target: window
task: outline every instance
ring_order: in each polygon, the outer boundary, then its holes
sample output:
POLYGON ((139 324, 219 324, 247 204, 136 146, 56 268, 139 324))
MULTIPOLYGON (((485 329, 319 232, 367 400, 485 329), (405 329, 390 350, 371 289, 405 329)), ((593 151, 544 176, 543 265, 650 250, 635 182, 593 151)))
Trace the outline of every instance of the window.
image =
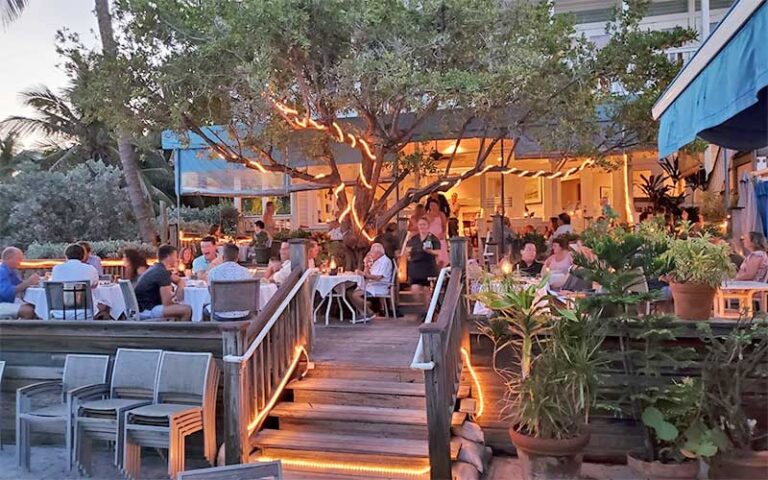
POLYGON ((267 202, 272 201, 275 205, 275 211, 276 215, 291 215, 291 198, 289 194, 288 196, 272 197, 265 197, 243 198, 242 201, 242 208, 243 214, 250 215, 263 215, 267 202))

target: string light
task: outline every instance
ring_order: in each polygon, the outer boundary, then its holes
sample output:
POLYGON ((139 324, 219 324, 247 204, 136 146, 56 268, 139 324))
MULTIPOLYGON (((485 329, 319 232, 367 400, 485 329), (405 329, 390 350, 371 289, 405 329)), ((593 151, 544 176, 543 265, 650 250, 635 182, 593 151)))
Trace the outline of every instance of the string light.
POLYGON ((345 187, 344 183, 340 183, 333 191, 335 197, 338 197, 340 193, 344 190, 345 187))
POLYGON ((366 178, 363 169, 363 167, 362 162, 359 166, 359 175, 362 182, 365 187, 369 190, 373 188, 366 178))
POLYGON ((357 463, 338 462, 296 459, 292 458, 282 458, 263 456, 258 458, 258 462, 263 462, 280 461, 283 465, 301 468, 306 468, 319 470, 326 469, 342 470, 346 472, 376 474, 407 476, 421 477, 430 473, 430 465, 415 467, 399 467, 383 465, 364 465, 357 463))
POLYGON ((300 360, 303 354, 309 356, 304 346, 305 345, 298 345, 294 351, 294 357, 288 369, 283 376, 283 379, 274 391, 269 401, 260 412, 258 412, 255 419, 249 423, 248 428, 249 433, 251 433, 261 424, 263 420, 270 412, 281 396, 284 388, 288 382, 292 379, 292 375, 300 360))
POLYGON ((352 209, 352 204, 350 203, 344 211, 343 211, 338 220, 339 222, 343 222, 343 221, 350 212, 352 209))
POLYGON ((483 392, 476 372, 471 364, 469 352, 464 348, 461 349, 462 356, 472 379, 474 385, 473 392, 476 396, 477 403, 478 407, 475 413, 475 418, 479 418, 484 413, 485 407, 485 401, 483 392))

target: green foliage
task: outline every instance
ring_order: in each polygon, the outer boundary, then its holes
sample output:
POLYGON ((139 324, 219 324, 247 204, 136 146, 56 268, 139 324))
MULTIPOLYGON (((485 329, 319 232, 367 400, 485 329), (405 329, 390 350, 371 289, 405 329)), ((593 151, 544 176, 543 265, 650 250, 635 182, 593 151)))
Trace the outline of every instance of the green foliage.
MULTIPOLYGON (((88 241, 92 249, 92 253, 102 258, 121 258, 123 251, 127 248, 135 249, 141 252, 148 258, 153 258, 157 255, 157 250, 155 246, 145 243, 120 240, 104 240, 102 241, 88 241)), ((35 242, 28 247, 25 253, 27 258, 32 259, 59 259, 64 257, 64 250, 70 243, 50 242, 41 243, 35 242)))
POLYGON ((169 214, 170 219, 175 222, 180 218, 180 229, 188 231, 197 231, 206 235, 212 225, 221 225, 222 233, 230 235, 236 232, 239 213, 231 201, 223 201, 223 202, 203 208, 199 208, 183 206, 180 208, 172 208, 169 214))
POLYGON ((36 166, 28 164, 14 177, 0 185, 0 237, 11 243, 24 247, 34 242, 70 242, 83 239, 93 241, 119 238, 130 239, 137 238, 135 222, 122 185, 122 175, 120 170, 97 161, 89 161, 64 172, 39 170, 36 166))
POLYGON ((726 243, 713 243, 709 235, 704 235, 697 237, 679 238, 671 241, 670 248, 662 257, 663 261, 667 262, 674 282, 681 283, 694 283, 705 284, 715 288, 735 273, 735 268, 729 257, 730 249, 726 243))

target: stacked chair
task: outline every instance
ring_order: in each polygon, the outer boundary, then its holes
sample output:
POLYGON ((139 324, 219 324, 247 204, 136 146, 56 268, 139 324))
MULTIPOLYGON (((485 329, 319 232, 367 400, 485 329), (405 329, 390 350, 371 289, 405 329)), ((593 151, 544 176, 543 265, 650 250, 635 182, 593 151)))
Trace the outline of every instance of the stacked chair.
POLYGON ((62 380, 42 382, 19 388, 16 395, 16 446, 19 466, 26 470, 30 469, 30 456, 31 452, 30 439, 32 430, 60 433, 64 433, 70 467, 72 463, 72 397, 82 388, 107 382, 110 360, 110 356, 92 355, 66 355, 62 380), (44 405, 39 401, 57 393, 60 395, 58 401, 44 405))
POLYGON ((138 478, 141 466, 141 447, 168 449, 168 474, 171 479, 176 479, 178 473, 184 470, 185 460, 185 438, 198 431, 203 431, 205 457, 212 466, 215 460, 216 452, 215 425, 215 410, 219 373, 212 355, 207 353, 162 352, 156 380, 153 403, 125 412, 123 442, 124 456, 122 470, 128 479, 138 478))
POLYGON ((84 387, 73 398, 72 404, 74 419, 74 458, 80 472, 90 476, 91 454, 91 444, 94 439, 115 442, 115 465, 120 467, 122 463, 123 446, 122 439, 123 423, 126 411, 152 403, 157 373, 162 350, 121 349, 117 351, 114 362, 111 383, 84 387))

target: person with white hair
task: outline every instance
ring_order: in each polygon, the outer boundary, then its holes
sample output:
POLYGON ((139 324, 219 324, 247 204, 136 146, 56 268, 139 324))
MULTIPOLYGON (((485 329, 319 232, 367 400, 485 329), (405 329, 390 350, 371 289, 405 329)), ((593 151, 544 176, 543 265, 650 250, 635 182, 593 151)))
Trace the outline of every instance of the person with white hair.
POLYGON ((26 280, 22 281, 18 271, 25 254, 20 249, 13 247, 8 247, 3 250, 1 255, 2 263, 0 266, 0 318, 17 318, 30 319, 35 318, 34 306, 28 303, 24 303, 21 299, 28 287, 38 284, 40 280, 38 274, 33 274, 26 280))
MULTIPOLYGON (((349 299, 360 313, 366 310, 365 292, 369 295, 387 295, 392 279, 394 268, 393 261, 387 256, 383 245, 379 243, 372 243, 369 254, 370 260, 370 267, 356 273, 365 279, 365 291, 361 287, 351 292, 349 299)), ((372 315, 362 319, 363 321, 371 319, 372 315)))

